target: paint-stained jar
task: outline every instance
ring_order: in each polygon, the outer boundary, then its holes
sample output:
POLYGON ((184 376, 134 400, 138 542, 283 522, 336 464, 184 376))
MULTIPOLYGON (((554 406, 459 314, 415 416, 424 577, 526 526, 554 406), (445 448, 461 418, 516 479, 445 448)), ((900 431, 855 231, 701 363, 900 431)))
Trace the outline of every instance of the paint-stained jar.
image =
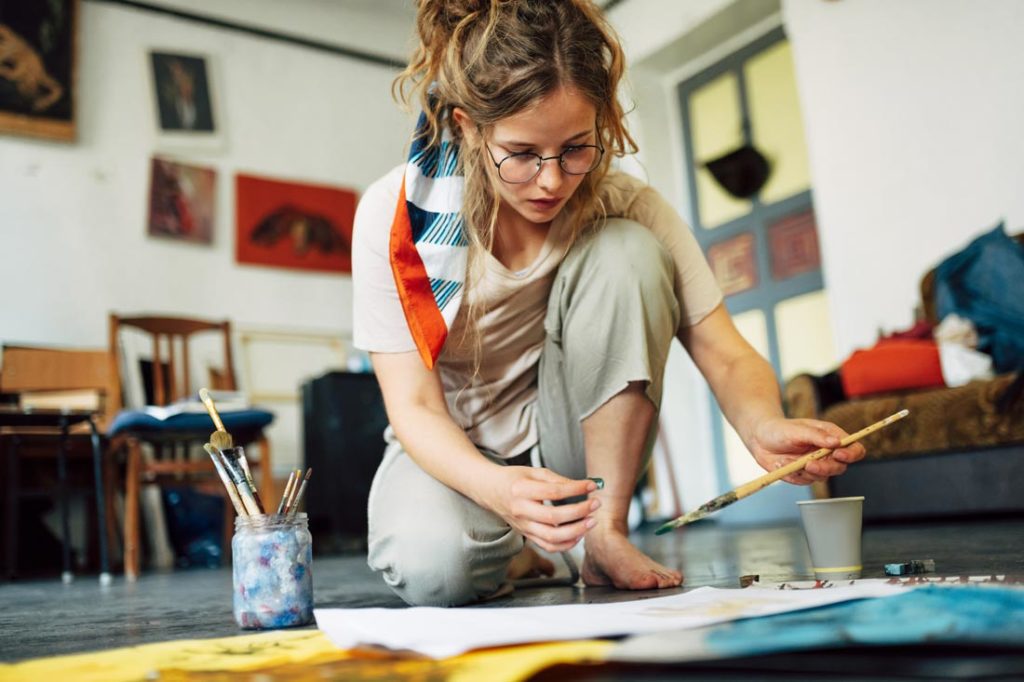
POLYGON ((272 629, 304 625, 313 622, 312 557, 312 539, 308 529, 307 514, 301 513, 293 516, 273 515, 237 517, 232 542, 233 586, 233 614, 239 626, 246 629, 272 629))

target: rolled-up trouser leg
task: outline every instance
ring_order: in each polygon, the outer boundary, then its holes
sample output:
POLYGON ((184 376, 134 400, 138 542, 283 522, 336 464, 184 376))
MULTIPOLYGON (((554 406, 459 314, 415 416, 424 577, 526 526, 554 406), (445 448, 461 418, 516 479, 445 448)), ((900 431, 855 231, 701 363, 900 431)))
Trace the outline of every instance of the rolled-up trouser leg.
POLYGON ((524 540, 505 521, 427 474, 405 452, 397 441, 391 441, 372 484, 368 506, 369 544, 368 564, 376 571, 381 572, 386 583, 408 604, 419 606, 455 606, 469 603, 494 594, 505 581, 509 562, 523 548, 524 540))
MULTIPOLYGON (((574 480, 587 475, 581 422, 632 382, 646 382, 645 393, 656 409, 660 409, 664 371, 672 338, 678 327, 681 312, 674 291, 674 261, 646 226, 622 219, 609 219, 605 226, 583 237, 574 245, 560 267, 551 292, 546 319, 546 339, 540 362, 537 416, 542 459, 546 466, 574 480)), ((645 457, 649 455, 657 427, 657 419, 650 429, 645 457)))

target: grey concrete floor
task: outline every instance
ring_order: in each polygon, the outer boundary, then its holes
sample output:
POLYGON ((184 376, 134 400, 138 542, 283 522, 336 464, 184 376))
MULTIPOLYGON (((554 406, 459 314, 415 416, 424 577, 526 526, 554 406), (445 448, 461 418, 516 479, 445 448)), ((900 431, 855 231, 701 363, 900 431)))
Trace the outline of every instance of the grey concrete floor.
MULTIPOLYGON (((134 584, 117 577, 109 587, 101 587, 93 576, 80 576, 69 586, 56 580, 0 583, 0 662, 119 647, 184 638, 204 638, 242 634, 231 618, 231 571, 198 569, 168 573, 146 573, 134 584)), ((652 528, 634 534, 634 542, 662 563, 682 568, 686 576, 684 587, 672 591, 623 592, 608 588, 535 587, 516 590, 511 596, 485 603, 483 607, 519 606, 617 601, 665 595, 702 586, 738 587, 739 576, 758 573, 763 583, 810 578, 809 557, 799 526, 736 528, 703 521, 681 532, 655 537, 652 528)), ((914 559, 934 558, 940 575, 980 575, 1003 574, 1024 576, 1024 518, 867 526, 863 535, 864 578, 883 577, 883 564, 914 559)), ((367 568, 363 555, 315 558, 314 564, 314 590, 317 607, 401 607, 405 605, 367 568)))

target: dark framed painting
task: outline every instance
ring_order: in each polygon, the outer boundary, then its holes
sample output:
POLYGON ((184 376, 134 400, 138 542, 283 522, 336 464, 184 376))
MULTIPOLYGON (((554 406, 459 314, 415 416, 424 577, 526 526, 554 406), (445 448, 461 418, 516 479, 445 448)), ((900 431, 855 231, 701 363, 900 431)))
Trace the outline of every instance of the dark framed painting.
POLYGON ((0 0, 0 131, 49 139, 68 141, 75 139, 74 94, 77 23, 80 9, 79 0, 0 0))
POLYGON ((215 219, 216 171, 211 168, 189 165, 166 159, 156 157, 151 160, 150 190, 148 220, 148 235, 201 244, 211 244, 215 219))
POLYGON ((206 57, 198 55, 178 54, 152 50, 149 55, 158 126, 163 133, 212 134, 217 132, 210 74, 206 57))
POLYGON ((336 273, 351 273, 351 239, 357 196, 354 191, 336 187, 296 182, 239 174, 236 178, 236 259, 239 263, 336 273))

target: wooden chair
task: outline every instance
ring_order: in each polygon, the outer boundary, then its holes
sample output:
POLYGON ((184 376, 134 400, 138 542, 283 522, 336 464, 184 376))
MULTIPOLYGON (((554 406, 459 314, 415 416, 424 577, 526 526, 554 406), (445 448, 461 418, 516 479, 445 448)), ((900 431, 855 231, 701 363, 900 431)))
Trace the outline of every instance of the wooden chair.
MULTIPOLYGON (((198 446, 207 441, 215 426, 207 414, 182 413, 160 421, 139 408, 120 412, 110 426, 111 448, 127 453, 124 526, 126 578, 133 579, 138 575, 140 560, 140 494, 142 481, 153 482, 170 478, 189 481, 195 487, 225 494, 209 458, 198 446), (142 444, 152 446, 153 460, 143 456, 142 444)), ((211 321, 165 316, 142 316, 124 317, 110 314, 110 358, 116 369, 119 387, 124 388, 126 377, 121 374, 122 330, 129 329, 152 337, 150 373, 154 405, 164 406, 195 395, 199 387, 191 384, 190 345, 196 335, 219 334, 222 338, 222 367, 207 369, 210 389, 235 390, 237 386, 231 351, 231 327, 229 321, 211 321)), ((225 428, 233 435, 235 446, 259 445, 260 459, 251 463, 254 472, 258 470, 259 492, 263 500, 274 500, 270 447, 262 429, 273 420, 273 414, 264 410, 246 409, 222 413, 225 428)), ((224 538, 223 553, 229 555, 234 510, 225 495, 224 538)))
POLYGON ((55 491, 36 491, 24 489, 19 469, 22 459, 56 456, 58 481, 56 495, 62 522, 63 577, 66 582, 71 580, 67 478, 69 446, 87 437, 92 456, 101 583, 110 580, 108 544, 115 540, 114 519, 109 472, 105 465, 101 435, 110 416, 118 411, 120 395, 115 383, 109 353, 103 350, 66 349, 7 345, 3 347, 0 375, 0 392, 18 396, 18 404, 8 404, 0 408, 0 434, 7 443, 5 536, 8 576, 17 573, 17 534, 21 497, 55 491), (51 446, 55 438, 59 441, 55 452, 51 446))

